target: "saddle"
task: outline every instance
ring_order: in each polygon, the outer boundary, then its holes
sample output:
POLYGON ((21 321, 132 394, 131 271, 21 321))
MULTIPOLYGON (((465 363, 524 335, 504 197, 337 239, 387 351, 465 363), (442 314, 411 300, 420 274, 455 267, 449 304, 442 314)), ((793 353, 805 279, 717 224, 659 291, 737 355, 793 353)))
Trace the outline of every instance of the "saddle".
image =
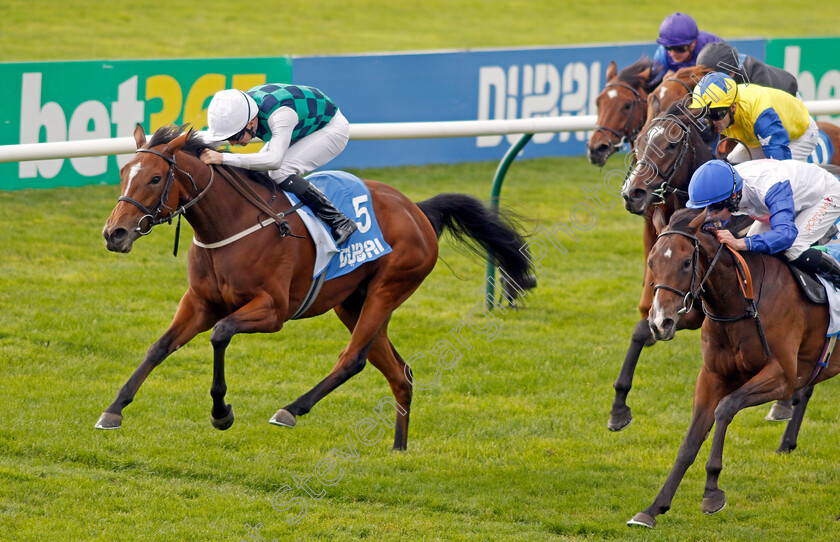
POLYGON ((810 301, 816 304, 828 305, 828 298, 825 287, 814 275, 807 273, 795 266, 790 262, 786 262, 804 296, 810 301))

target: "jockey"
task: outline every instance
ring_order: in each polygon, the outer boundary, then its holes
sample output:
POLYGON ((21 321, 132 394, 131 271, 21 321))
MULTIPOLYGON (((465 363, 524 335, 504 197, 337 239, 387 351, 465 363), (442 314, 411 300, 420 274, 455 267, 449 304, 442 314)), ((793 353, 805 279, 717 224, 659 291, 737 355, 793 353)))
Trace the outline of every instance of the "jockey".
POLYGON ((696 209, 707 208, 707 220, 725 222, 734 214, 748 214, 756 219, 745 238, 736 238, 728 231, 721 228, 715 232, 718 240, 736 250, 747 250, 759 253, 777 254, 805 271, 822 274, 835 285, 840 286, 840 264, 829 255, 811 246, 822 238, 840 217, 840 180, 818 165, 790 160, 781 161, 764 159, 746 162, 733 166, 723 160, 712 160, 701 165, 692 176, 688 190, 690 199, 685 206, 696 209))
POLYGON ((266 171, 282 190, 292 193, 309 206, 315 215, 329 226, 337 245, 343 244, 357 228, 356 224, 336 209, 323 193, 301 176, 329 162, 345 148, 349 138, 349 124, 332 100, 315 88, 288 84, 267 84, 257 86, 245 92, 234 89, 223 90, 216 93, 208 106, 208 130, 203 137, 216 146, 227 140, 232 145, 246 145, 256 136, 266 143, 257 153, 249 154, 222 153, 205 149, 200 158, 205 164, 221 164, 253 170, 266 171))
POLYGON ((754 84, 765 87, 775 88, 796 96, 798 89, 798 83, 795 76, 784 70, 767 64, 745 54, 739 54, 735 47, 725 42, 710 43, 697 55, 696 64, 705 66, 715 71, 726 73, 735 80, 736 84, 754 84))
POLYGON ((696 23, 691 16, 677 12, 665 18, 659 28, 658 48, 653 57, 654 64, 662 67, 650 83, 652 87, 657 85, 668 71, 676 71, 682 68, 695 66, 697 62, 697 57, 706 44, 722 41, 718 36, 704 31, 699 31, 696 23))
POLYGON ((690 109, 705 108, 708 120, 712 122, 717 132, 724 136, 738 140, 749 149, 749 155, 741 144, 727 157, 730 162, 739 163, 752 158, 773 158, 779 160, 791 159, 805 162, 818 143, 819 133, 816 123, 810 116, 802 101, 781 90, 748 83, 737 85, 732 77, 720 72, 712 72, 703 77, 694 89, 690 109))

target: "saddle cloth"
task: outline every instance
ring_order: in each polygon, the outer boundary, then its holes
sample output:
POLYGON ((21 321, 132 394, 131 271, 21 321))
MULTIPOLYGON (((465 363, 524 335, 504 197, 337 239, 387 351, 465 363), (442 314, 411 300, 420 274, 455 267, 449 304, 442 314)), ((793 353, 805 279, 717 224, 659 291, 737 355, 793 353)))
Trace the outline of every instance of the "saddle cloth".
MULTIPOLYGON (((803 294, 809 301, 819 304, 828 304, 830 319, 826 336, 831 337, 840 334, 840 291, 829 281, 820 275, 812 276, 790 264, 788 264, 803 294)), ((829 255, 840 261, 840 242, 823 246, 829 255)))
MULTIPOLYGON (((305 205, 296 211, 306 226, 316 246, 316 257, 313 273, 313 279, 326 272, 325 281, 339 277, 352 271, 362 264, 376 259, 393 251, 385 241, 373 211, 370 192, 362 180, 350 173, 339 171, 325 171, 311 174, 305 178, 324 193, 337 209, 357 223, 358 229, 341 248, 337 247, 327 226, 313 214, 309 207, 305 205)), ((291 193, 286 193, 292 204, 298 203, 299 199, 291 193)))

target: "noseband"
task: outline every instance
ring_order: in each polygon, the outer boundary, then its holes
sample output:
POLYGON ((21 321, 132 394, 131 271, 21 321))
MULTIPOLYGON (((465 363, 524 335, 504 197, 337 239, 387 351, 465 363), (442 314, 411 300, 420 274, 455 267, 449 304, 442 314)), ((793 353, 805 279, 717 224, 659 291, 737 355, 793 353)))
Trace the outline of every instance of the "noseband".
MULTIPOLYGON (((632 103, 632 108, 625 124, 620 131, 615 130, 606 126, 598 125, 595 127, 594 132, 607 132, 618 139, 618 143, 610 143, 614 150, 618 150, 626 143, 633 143, 638 135, 644 122, 637 128, 628 132, 628 128, 636 113, 637 106, 646 104, 646 101, 636 89, 625 83, 620 81, 605 84, 605 89, 611 87, 621 87, 629 90, 636 96, 632 103)), ((606 139, 611 140, 609 134, 606 139)))
POLYGON ((169 165, 168 174, 159 201, 153 209, 148 208, 138 201, 126 195, 118 197, 118 201, 124 201, 133 205, 145 213, 139 220, 135 231, 141 235, 147 235, 152 231, 153 227, 166 222, 171 223, 172 218, 182 215, 190 207, 200 200, 212 185, 214 176, 212 167, 210 179, 207 186, 198 195, 176 209, 171 208, 166 205, 174 180, 176 170, 189 179, 194 191, 199 191, 191 175, 187 172, 177 167, 175 157, 166 155, 160 152, 150 149, 139 149, 135 152, 143 152, 153 154, 167 161, 169 165), (170 211, 166 216, 160 216, 164 209, 170 211), (148 229, 143 229, 143 223, 148 219, 148 229))
MULTIPOLYGON (((667 197, 672 194, 677 194, 687 199, 688 195, 687 191, 670 186, 670 180, 676 170, 681 167, 687 155, 690 148, 690 130, 678 119, 669 114, 663 117, 657 117, 651 121, 651 126, 656 122, 662 123, 666 121, 671 121, 679 127, 682 131, 679 149, 676 157, 666 172, 662 173, 655 163, 649 161, 647 152, 634 166, 633 169, 641 165, 646 166, 654 171, 658 177, 662 178, 663 182, 659 187, 652 191, 653 196, 659 199, 653 204, 664 204, 667 197)), ((694 159, 694 149, 692 148, 692 158, 694 159)), ((630 176, 628 173, 628 181, 630 176)))

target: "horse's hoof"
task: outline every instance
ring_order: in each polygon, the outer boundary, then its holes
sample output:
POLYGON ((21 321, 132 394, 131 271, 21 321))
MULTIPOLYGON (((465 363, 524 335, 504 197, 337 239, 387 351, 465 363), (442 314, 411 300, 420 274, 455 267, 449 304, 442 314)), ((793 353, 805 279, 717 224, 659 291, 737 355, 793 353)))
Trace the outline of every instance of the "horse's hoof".
POLYGON ((721 511, 726 505, 725 491, 720 490, 715 490, 710 496, 704 497, 701 508, 703 513, 707 515, 712 515, 721 511))
POLYGON ((275 414, 269 421, 271 424, 293 428, 296 424, 296 419, 294 415, 284 409, 279 409, 275 414))
POLYGON ((226 415, 221 418, 217 418, 213 417, 211 411, 211 422, 214 427, 220 430, 224 430, 228 429, 233 425, 234 421, 234 414, 231 405, 227 404, 226 407, 228 411, 226 415))
POLYGON ((620 431, 627 427, 632 422, 633 418, 629 407, 627 407, 617 412, 611 412, 607 427, 609 431, 616 432, 620 431))
POLYGON ((108 430, 117 429, 121 428, 122 415, 106 412, 104 412, 100 417, 96 424, 95 423, 95 428, 99 429, 108 430))
POLYGON ((793 410, 791 406, 778 402, 774 403, 767 415, 765 416, 765 420, 770 421, 787 421, 791 419, 793 412, 793 410))
POLYGON ((640 526, 652 529, 656 526, 656 521, 653 517, 648 514, 644 512, 638 512, 634 517, 627 521, 627 526, 640 526))

